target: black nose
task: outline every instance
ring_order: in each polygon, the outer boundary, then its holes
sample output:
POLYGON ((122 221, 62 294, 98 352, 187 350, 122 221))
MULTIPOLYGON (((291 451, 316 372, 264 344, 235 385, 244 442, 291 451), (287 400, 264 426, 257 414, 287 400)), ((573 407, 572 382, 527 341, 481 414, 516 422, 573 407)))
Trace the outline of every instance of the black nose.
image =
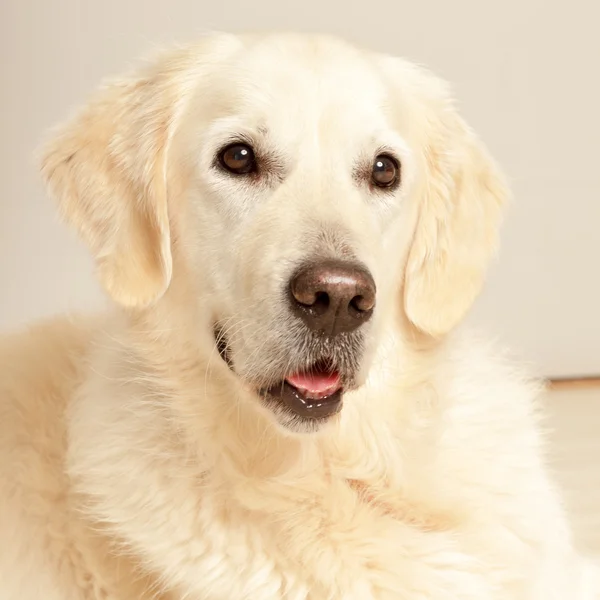
POLYGON ((330 260, 310 264, 300 269, 291 280, 290 285, 292 309, 305 323, 309 328, 331 336, 355 330, 371 317, 375 305, 376 293, 375 284, 371 275, 365 268, 359 265, 341 261, 330 260))

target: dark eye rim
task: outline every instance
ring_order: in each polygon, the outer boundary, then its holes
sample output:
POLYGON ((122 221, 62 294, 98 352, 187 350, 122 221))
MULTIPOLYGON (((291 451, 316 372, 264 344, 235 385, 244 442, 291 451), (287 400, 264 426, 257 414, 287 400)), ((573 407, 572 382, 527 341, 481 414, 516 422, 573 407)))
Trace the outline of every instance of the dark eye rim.
POLYGON ((392 190, 396 188, 400 185, 402 172, 402 166, 400 160, 389 152, 384 151, 377 153, 372 164, 372 169, 378 159, 385 159, 390 161, 394 165, 395 171, 395 177, 389 183, 381 183, 375 180, 373 169, 371 173, 371 182, 374 187, 383 190, 392 190))
POLYGON ((251 144, 242 140, 237 141, 234 141, 227 144, 220 149, 217 154, 217 163, 220 168, 228 174, 235 176, 240 176, 249 175, 258 171, 256 155, 255 151, 251 144), (248 148, 251 154, 251 158, 247 166, 240 169, 233 169, 225 162, 224 157, 225 153, 233 148, 238 147, 238 146, 248 148))

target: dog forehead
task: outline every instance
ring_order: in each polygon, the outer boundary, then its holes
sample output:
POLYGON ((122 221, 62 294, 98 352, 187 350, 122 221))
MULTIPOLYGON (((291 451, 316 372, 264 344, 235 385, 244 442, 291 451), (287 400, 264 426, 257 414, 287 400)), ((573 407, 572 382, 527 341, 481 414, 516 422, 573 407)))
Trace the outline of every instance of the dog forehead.
POLYGON ((232 108, 239 114, 245 114, 263 122, 269 128, 287 136, 292 131, 309 133, 317 127, 323 131, 343 130, 348 134, 354 131, 383 125, 388 92, 374 59, 350 46, 328 38, 299 37, 268 38, 242 48, 233 59, 228 68, 220 73, 223 94, 235 99, 232 108))

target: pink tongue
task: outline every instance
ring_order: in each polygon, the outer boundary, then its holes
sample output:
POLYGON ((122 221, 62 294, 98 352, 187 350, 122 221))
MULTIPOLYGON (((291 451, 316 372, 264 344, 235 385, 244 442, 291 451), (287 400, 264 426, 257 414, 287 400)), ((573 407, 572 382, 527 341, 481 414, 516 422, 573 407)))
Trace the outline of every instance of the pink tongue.
POLYGON ((308 372, 303 372, 286 378, 286 381, 305 395, 315 398, 323 398, 337 392, 341 387, 341 381, 338 373, 332 373, 318 372, 314 373, 308 372))

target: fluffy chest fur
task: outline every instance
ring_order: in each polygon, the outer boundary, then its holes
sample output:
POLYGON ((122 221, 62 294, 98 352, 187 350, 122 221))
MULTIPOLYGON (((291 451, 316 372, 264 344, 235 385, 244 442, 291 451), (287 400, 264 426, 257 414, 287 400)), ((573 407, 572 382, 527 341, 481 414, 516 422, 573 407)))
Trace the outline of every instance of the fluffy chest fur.
MULTIPOLYGON (((386 362, 361 393, 349 396, 340 422, 319 436, 283 436, 240 392, 232 396, 227 380, 191 381, 173 377, 167 387, 156 386, 151 373, 134 370, 120 355, 101 355, 77 394, 69 416, 71 430, 70 471, 91 519, 101 522, 169 585, 199 598, 308 599, 369 598, 494 598, 495 589, 528 590, 527 569, 535 568, 534 549, 528 543, 549 514, 523 522, 518 504, 536 500, 536 494, 553 494, 544 478, 536 476, 539 460, 529 387, 516 381, 482 396, 479 382, 472 381, 474 397, 459 369, 451 379, 463 394, 455 398, 452 384, 441 390, 433 380, 401 389, 391 402, 389 373, 398 373, 386 362), (514 397, 491 429, 486 414, 500 409, 502 390, 514 397), (508 582, 497 565, 508 561, 522 564, 508 582), (496 453, 503 443, 507 451, 502 458, 496 453), (122 364, 126 364, 129 382, 124 381, 122 364)), ((480 359, 482 376, 493 377, 495 369, 480 359)))
POLYGON ((4 403, 0 460, 2 475, 0 525, 3 535, 15 540, 9 555, 2 553, 2 588, 7 597, 90 600, 157 599, 290 599, 525 600, 595 599, 594 571, 574 554, 559 500, 544 467, 531 386, 472 341, 456 342, 423 382, 399 377, 398 363, 383 359, 361 394, 349 395, 339 424, 314 437, 280 436, 267 418, 223 377, 205 378, 202 370, 182 368, 168 376, 163 370, 144 368, 132 358, 131 345, 94 331, 89 345, 87 328, 56 323, 32 332, 3 355, 2 396, 14 401, 4 403), (37 376, 22 383, 18 367, 27 360, 40 365, 37 376))

